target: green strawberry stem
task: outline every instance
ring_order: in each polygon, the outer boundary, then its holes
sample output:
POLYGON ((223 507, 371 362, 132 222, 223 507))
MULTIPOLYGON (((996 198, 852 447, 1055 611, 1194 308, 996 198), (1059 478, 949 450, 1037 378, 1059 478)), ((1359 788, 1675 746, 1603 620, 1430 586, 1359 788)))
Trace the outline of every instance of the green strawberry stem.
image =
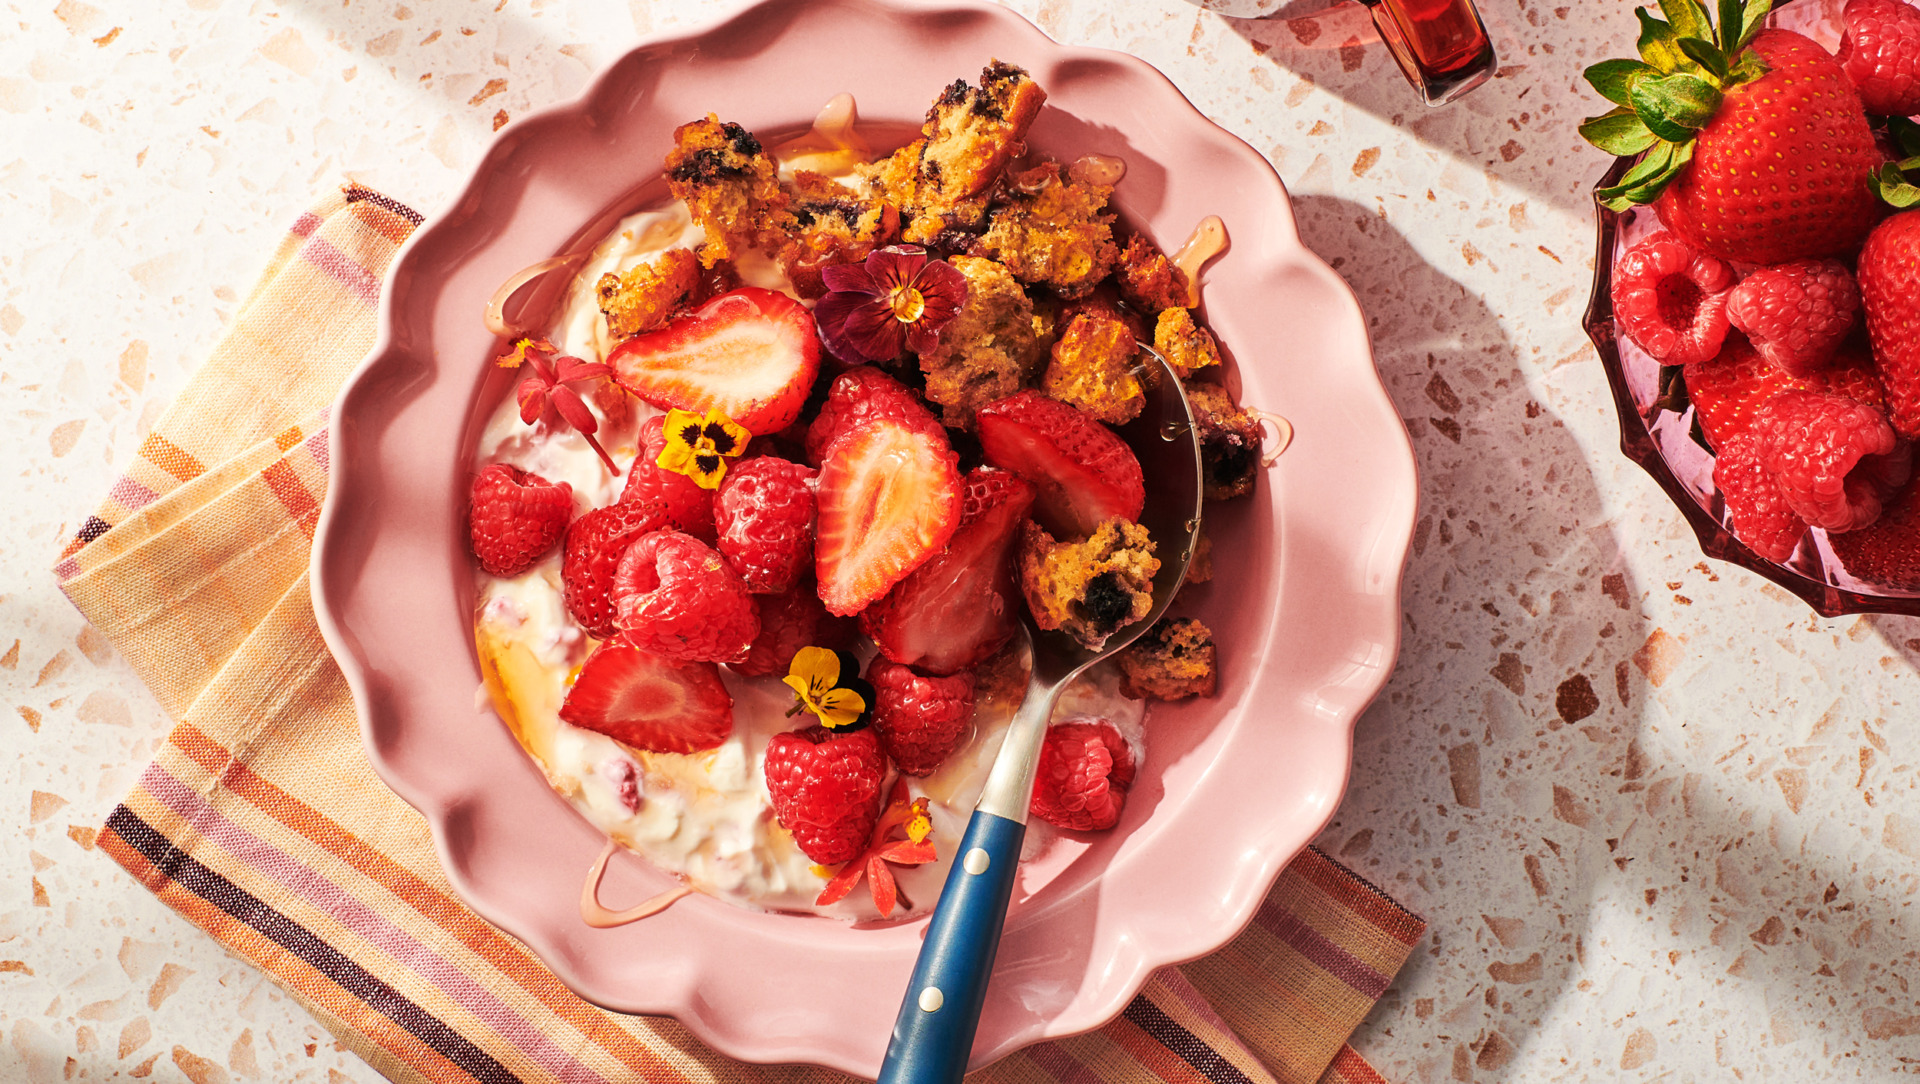
POLYGON ((1726 91, 1764 76, 1769 69, 1749 47, 1773 7, 1773 0, 1718 0, 1718 21, 1699 0, 1660 0, 1661 18, 1644 9, 1635 9, 1642 29, 1637 45, 1641 60, 1617 59, 1602 61, 1586 69, 1585 77, 1598 93, 1617 107, 1580 125, 1582 137, 1615 156, 1645 155, 1618 184, 1596 192, 1596 199, 1614 212, 1653 202, 1692 161, 1695 137, 1717 114, 1726 91))
POLYGON ((1920 171, 1920 125, 1908 118, 1887 118, 1887 136, 1901 154, 1907 156, 1904 160, 1886 163, 1873 174, 1874 185, 1882 200, 1894 207, 1903 209, 1920 205, 1920 186, 1909 180, 1907 173, 1920 171))

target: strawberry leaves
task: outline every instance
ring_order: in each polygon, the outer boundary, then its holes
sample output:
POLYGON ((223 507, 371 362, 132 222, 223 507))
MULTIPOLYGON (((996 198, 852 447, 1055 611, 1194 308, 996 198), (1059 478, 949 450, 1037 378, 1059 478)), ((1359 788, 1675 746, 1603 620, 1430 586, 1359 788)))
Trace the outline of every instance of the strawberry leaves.
POLYGON ((577 392, 567 385, 575 381, 605 378, 611 374, 609 366, 566 355, 554 356, 556 347, 546 339, 521 338, 512 350, 495 361, 503 368, 527 367, 532 373, 521 381, 516 393, 522 421, 529 425, 536 423, 551 406, 564 422, 579 431, 612 475, 621 473, 595 437, 598 421, 577 392))
POLYGON ((1691 163, 1695 135, 1716 116, 1727 90, 1765 75, 1767 68, 1748 48, 1772 8, 1772 0, 1718 0, 1718 23, 1699 0, 1659 0, 1664 20, 1645 9, 1635 9, 1642 29, 1637 44, 1642 60, 1612 59, 1590 66, 1584 76, 1596 91, 1618 107, 1581 124, 1581 135, 1600 149, 1617 156, 1646 155, 1619 183, 1595 194, 1602 204, 1615 211, 1650 203, 1691 163))
POLYGON ((1871 175, 1874 186, 1883 201, 1894 207, 1903 209, 1920 206, 1920 186, 1908 179, 1908 172, 1920 174, 1920 125, 1906 118, 1888 118, 1887 136, 1905 159, 1885 163, 1871 175))

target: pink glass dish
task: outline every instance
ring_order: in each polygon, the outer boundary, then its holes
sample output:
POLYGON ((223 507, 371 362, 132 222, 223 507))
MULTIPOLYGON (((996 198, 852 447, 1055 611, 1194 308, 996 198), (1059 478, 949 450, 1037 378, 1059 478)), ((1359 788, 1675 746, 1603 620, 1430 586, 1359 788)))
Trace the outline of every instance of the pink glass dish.
MULTIPOLYGON (((1028 1043, 1093 1029, 1117 1014, 1156 968, 1213 951, 1247 924, 1280 869, 1331 817, 1347 781, 1353 723, 1390 674, 1398 641, 1400 578, 1416 509, 1410 444, 1372 365, 1363 315, 1346 284, 1299 242, 1284 187, 1261 155, 1203 118, 1154 68, 1125 54, 1057 45, 1014 13, 983 3, 909 4, 892 0, 771 0, 700 32, 645 43, 609 67, 580 99, 504 128, 459 196, 412 237, 388 275, 379 342, 334 409, 333 480, 316 538, 313 584, 319 622, 352 687, 373 766, 427 820, 452 886, 481 916, 522 940, 575 992, 612 1010, 673 1015, 718 1051, 751 1062, 809 1062, 870 1076, 878 1067, 925 920, 859 928, 809 916, 752 912, 697 895, 633 926, 594 931, 578 917, 580 885, 605 839, 558 798, 490 710, 475 707, 480 676, 472 641, 473 577, 461 527, 474 424, 508 389, 480 315, 494 288, 520 268, 597 237, 609 221, 649 199, 675 125, 713 111, 763 134, 803 130, 830 96, 852 91, 867 123, 912 127, 944 84, 997 57, 1027 67, 1051 95, 1029 141, 1042 154, 1118 154, 1130 164, 1116 202, 1163 244, 1176 244, 1208 213, 1225 218, 1233 246, 1204 273, 1208 320, 1233 355, 1243 401, 1289 416, 1297 435, 1254 499, 1216 509, 1216 580, 1195 594, 1223 649, 1219 697, 1153 709, 1147 766, 1115 831, 1068 839, 1022 871, 972 1064, 982 1065, 1028 1043)), ((626 907, 673 882, 624 851, 613 860, 601 898, 626 907)))
MULTIPOLYGON (((1824 617, 1861 613, 1920 614, 1920 594, 1885 589, 1861 581, 1845 572, 1822 532, 1811 532, 1790 560, 1776 563, 1756 554, 1731 533, 1726 506, 1712 478, 1713 458, 1688 435, 1693 415, 1664 412, 1650 420, 1647 412, 1659 393, 1659 363, 1616 332, 1611 297, 1613 263, 1632 245, 1661 227, 1650 207, 1618 214, 1596 204, 1597 224, 1596 274, 1584 325, 1600 357, 1614 396, 1623 453, 1653 476, 1691 526, 1705 554, 1750 570, 1798 596, 1824 617)), ((1832 50, 1839 40, 1839 0, 1800 0, 1776 14, 1770 22, 1805 34, 1832 50)), ((1616 183, 1635 161, 1620 158, 1595 186, 1596 190, 1616 183)))

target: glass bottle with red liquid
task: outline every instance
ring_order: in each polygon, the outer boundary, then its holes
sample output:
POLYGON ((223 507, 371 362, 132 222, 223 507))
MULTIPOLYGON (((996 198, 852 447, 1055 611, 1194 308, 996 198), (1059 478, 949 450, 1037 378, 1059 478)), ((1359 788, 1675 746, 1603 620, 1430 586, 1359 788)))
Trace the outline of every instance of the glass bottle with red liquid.
POLYGON ((1429 105, 1445 104, 1488 80, 1497 68, 1497 59, 1488 34, 1472 0, 1361 0, 1370 10, 1372 19, 1406 76, 1429 105))

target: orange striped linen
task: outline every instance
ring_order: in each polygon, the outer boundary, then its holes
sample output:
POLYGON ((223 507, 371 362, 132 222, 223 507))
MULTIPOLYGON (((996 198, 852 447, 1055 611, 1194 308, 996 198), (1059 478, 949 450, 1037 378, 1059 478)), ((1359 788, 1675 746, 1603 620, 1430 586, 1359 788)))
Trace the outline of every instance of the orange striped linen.
MULTIPOLYGON (((378 782, 364 755, 350 694, 313 621, 307 574, 311 535, 329 475, 324 410, 351 366, 372 346, 379 281, 396 248, 421 220, 408 208, 352 185, 299 219, 221 343, 58 559, 56 574, 75 605, 130 660, 177 724, 100 836, 102 848, 149 890, 276 979, 372 1066, 396 1081, 802 1083, 845 1079, 823 1068, 742 1066, 709 1050, 672 1019, 617 1015, 582 1002, 516 942, 478 918, 450 892, 423 819, 378 782)), ((1425 923, 1315 850, 1288 866, 1248 931, 1213 957, 1160 972, 1114 1022, 1088 1035, 1030 1046, 975 1075, 989 1084, 1222 1084, 1369 1084, 1380 1079, 1345 1042, 1422 936, 1425 923)))

